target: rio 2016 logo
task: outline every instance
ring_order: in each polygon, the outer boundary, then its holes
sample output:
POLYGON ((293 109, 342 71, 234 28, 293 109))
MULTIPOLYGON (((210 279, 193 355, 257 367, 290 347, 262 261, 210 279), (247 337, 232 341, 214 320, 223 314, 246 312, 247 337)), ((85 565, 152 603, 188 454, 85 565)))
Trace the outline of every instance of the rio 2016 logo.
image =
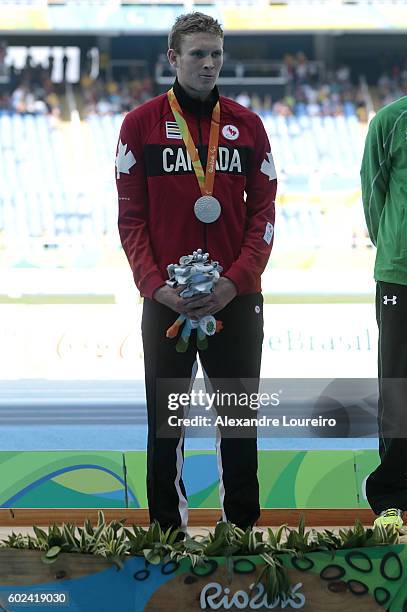
MULTIPOLYGON (((302 608, 305 604, 305 595, 298 591, 302 588, 302 583, 297 583, 291 590, 288 596, 283 594, 277 596, 271 603, 267 603, 267 596, 262 584, 259 582, 251 595, 242 590, 237 591, 231 595, 229 589, 216 582, 212 582, 205 585, 202 590, 200 596, 200 605, 201 609, 231 609, 233 606, 239 609, 270 609, 290 607, 296 609, 302 608)), ((253 589, 254 583, 248 588, 253 589)))

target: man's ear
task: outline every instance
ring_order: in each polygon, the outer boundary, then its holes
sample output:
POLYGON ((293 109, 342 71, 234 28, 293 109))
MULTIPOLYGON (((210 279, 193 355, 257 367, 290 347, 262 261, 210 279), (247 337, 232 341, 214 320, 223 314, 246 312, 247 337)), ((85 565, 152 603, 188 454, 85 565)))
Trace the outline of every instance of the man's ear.
POLYGON ((169 49, 167 52, 167 57, 170 64, 173 68, 177 68, 177 54, 175 50, 173 49, 169 49))

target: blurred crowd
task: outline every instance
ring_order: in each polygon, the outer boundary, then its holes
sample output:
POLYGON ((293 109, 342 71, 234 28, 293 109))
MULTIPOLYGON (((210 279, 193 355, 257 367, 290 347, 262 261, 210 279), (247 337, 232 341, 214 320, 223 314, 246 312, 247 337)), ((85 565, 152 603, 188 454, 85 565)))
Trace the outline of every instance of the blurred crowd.
POLYGON ((27 60, 25 65, 21 70, 17 70, 13 65, 7 67, 5 62, 6 50, 6 45, 0 42, 0 110, 5 110, 29 114, 50 114, 59 119, 61 112, 61 99, 56 86, 52 81, 50 77, 52 70, 52 61, 47 69, 32 63, 30 56, 27 56, 27 60))
MULTIPOLYGON (((356 114, 362 122, 367 120, 365 96, 360 87, 351 76, 350 66, 340 65, 330 72, 326 72, 320 63, 309 59, 303 52, 285 55, 282 61, 282 71, 288 83, 279 97, 267 93, 262 95, 244 90, 237 94, 222 89, 222 93, 237 100, 241 104, 259 113, 271 113, 282 116, 314 116, 318 115, 345 116, 356 114)), ((56 84, 51 81, 52 57, 47 69, 33 63, 28 55, 25 67, 19 70, 5 63, 6 47, 0 40, 0 109, 19 113, 46 114, 59 118, 65 103, 63 83, 56 84)), ((97 75, 86 69, 82 70, 81 82, 75 87, 81 116, 106 115, 125 113, 153 97, 156 93, 153 77, 130 69, 114 80, 104 70, 97 75)), ((407 60, 404 67, 395 66, 389 71, 382 74, 373 90, 373 95, 376 106, 380 107, 402 96, 407 94, 407 60)))
POLYGON ((380 77, 377 84, 377 93, 378 103, 382 106, 386 105, 394 101, 407 94, 407 60, 405 65, 401 67, 397 65, 393 66, 391 70, 383 73, 380 77))
POLYGON ((274 102, 271 95, 260 96, 256 94, 251 94, 245 91, 234 97, 236 101, 256 112, 260 113, 271 112, 275 115, 286 116, 347 116, 356 114, 362 122, 366 120, 366 105, 361 90, 356 88, 341 90, 335 81, 326 81, 314 86, 306 84, 293 88, 289 87, 285 95, 274 102))
POLYGON ((0 89, 0 110, 6 110, 29 114, 50 114, 59 119, 61 112, 61 104, 60 97, 55 90, 55 87, 49 78, 45 70, 41 70, 41 74, 36 74, 28 70, 24 70, 15 80, 15 84, 10 86, 6 86, 0 89))
POLYGON ((125 113, 153 97, 154 93, 153 88, 153 82, 150 76, 140 79, 130 76, 129 80, 123 79, 118 82, 109 79, 105 80, 101 78, 93 79, 88 74, 83 74, 80 82, 83 101, 83 113, 85 116, 125 113))
POLYGON ((359 85, 352 84, 350 70, 347 65, 339 65, 335 71, 323 74, 322 67, 318 62, 308 60, 304 53, 300 52, 295 55, 286 55, 283 60, 285 71, 288 81, 285 93, 281 98, 274 100, 268 95, 261 98, 256 94, 250 94, 244 91, 235 98, 239 103, 257 112, 272 112, 277 115, 288 116, 294 115, 299 116, 307 115, 311 116, 320 115, 328 115, 332 116, 356 114, 360 120, 365 121, 367 117, 364 96, 359 85))
MULTIPOLYGON (((294 55, 286 55, 283 60, 283 73, 287 78, 287 85, 282 96, 275 98, 270 94, 260 95, 243 89, 239 94, 223 90, 224 94, 256 112, 260 113, 271 112, 282 116, 297 115, 344 115, 357 114, 361 120, 366 120, 366 108, 364 98, 359 87, 352 83, 349 66, 340 65, 335 71, 324 75, 322 66, 317 62, 308 60, 304 53, 300 52, 294 55)), ((152 97, 155 93, 152 79, 148 77, 142 79, 133 77, 116 81, 99 79, 93 80, 85 74, 81 80, 81 88, 84 101, 84 114, 88 116, 94 114, 101 115, 127 112, 152 97)))

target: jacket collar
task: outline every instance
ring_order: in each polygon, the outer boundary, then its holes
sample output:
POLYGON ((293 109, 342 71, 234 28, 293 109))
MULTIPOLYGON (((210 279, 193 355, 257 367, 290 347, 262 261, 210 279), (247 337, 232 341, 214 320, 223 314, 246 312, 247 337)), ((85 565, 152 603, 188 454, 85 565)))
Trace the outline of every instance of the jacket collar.
POLYGON ((182 87, 176 77, 173 87, 174 93, 182 109, 186 110, 195 115, 201 116, 202 115, 211 115, 214 107, 219 99, 219 92, 217 86, 215 85, 207 99, 203 101, 190 97, 182 87))

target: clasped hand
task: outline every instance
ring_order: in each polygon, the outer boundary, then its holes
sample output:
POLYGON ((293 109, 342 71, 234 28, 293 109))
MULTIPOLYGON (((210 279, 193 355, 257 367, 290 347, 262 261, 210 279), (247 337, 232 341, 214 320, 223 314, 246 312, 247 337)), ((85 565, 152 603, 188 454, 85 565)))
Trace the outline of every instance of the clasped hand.
POLYGON ((221 277, 216 284, 213 291, 209 294, 201 295, 196 295, 189 298, 181 298, 180 293, 186 288, 182 286, 176 288, 172 288, 167 285, 161 287, 155 291, 153 298, 157 301, 170 308, 177 313, 182 314, 193 320, 198 320, 207 315, 214 315, 221 310, 237 295, 237 291, 233 282, 229 279, 225 277, 221 277))

